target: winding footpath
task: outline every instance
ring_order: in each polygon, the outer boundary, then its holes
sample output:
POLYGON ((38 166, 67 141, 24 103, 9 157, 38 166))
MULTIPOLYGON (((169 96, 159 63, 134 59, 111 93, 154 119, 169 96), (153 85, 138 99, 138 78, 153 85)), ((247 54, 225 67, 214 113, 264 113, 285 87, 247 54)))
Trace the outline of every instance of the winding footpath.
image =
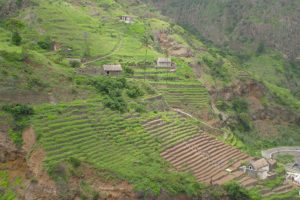
POLYGON ((121 36, 119 36, 119 40, 118 42, 111 51, 111 52, 108 53, 108 54, 101 56, 89 61, 84 62, 83 64, 85 67, 88 63, 89 64, 102 60, 103 60, 103 59, 111 56, 122 47, 123 39, 123 37, 121 36))
POLYGON ((278 147, 276 148, 275 148, 264 150, 261 152, 263 157, 268 158, 272 158, 274 154, 281 153, 289 154, 290 153, 300 153, 300 147, 278 147))

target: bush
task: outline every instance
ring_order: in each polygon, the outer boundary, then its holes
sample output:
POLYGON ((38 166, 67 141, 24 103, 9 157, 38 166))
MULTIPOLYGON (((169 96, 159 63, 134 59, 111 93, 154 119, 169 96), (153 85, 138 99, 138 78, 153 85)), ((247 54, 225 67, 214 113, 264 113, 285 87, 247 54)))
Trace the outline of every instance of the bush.
POLYGON ((251 198, 248 192, 249 191, 247 191, 238 184, 234 182, 231 182, 229 183, 224 186, 230 200, 250 200, 251 198))
POLYGON ((232 105, 234 110, 239 113, 246 112, 248 112, 249 106, 247 101, 241 98, 237 98, 233 99, 232 105))
POLYGON ((46 50, 51 50, 53 46, 53 42, 49 36, 48 36, 44 38, 39 41, 38 42, 39 47, 46 50))
POLYGON ((73 167, 77 168, 81 165, 81 161, 76 158, 72 157, 71 158, 70 156, 69 161, 73 167))
POLYGON ((134 70, 132 68, 126 67, 124 69, 125 75, 129 76, 133 76, 134 74, 134 70))
POLYGON ((4 111, 12 114, 15 119, 20 119, 24 117, 29 116, 34 114, 34 111, 32 107, 27 105, 16 104, 14 105, 6 105, 2 107, 2 111, 3 109, 4 111))
POLYGON ((11 40, 13 42, 11 43, 17 46, 19 46, 21 44, 22 40, 22 38, 18 32, 13 32, 11 40))
POLYGON ((117 110, 123 112, 125 112, 127 110, 127 106, 126 102, 122 96, 107 96, 103 99, 103 103, 104 105, 105 106, 113 110, 117 110))
POLYGON ((144 92, 137 86, 133 85, 129 87, 126 92, 129 97, 131 98, 135 98, 140 97, 144 95, 144 92))
POLYGON ((12 125, 12 129, 9 130, 9 135, 13 142, 19 147, 21 147, 23 141, 22 140, 22 133, 25 128, 29 125, 29 121, 28 117, 34 114, 34 112, 33 108, 27 105, 23 105, 18 104, 14 105, 6 105, 2 107, 2 110, 9 113, 13 116, 14 120, 12 125))
POLYGON ((72 60, 74 61, 70 61, 69 63, 72 68, 79 68, 81 65, 82 64, 78 61, 72 60))
POLYGON ((264 53, 265 51, 265 44, 263 42, 259 42, 261 43, 259 44, 257 49, 256 52, 257 57, 258 56, 264 53))
POLYGON ((239 124, 242 126, 239 126, 239 130, 242 131, 246 131, 246 132, 250 131, 252 127, 251 122, 251 120, 248 114, 246 113, 240 113, 238 116, 239 124))

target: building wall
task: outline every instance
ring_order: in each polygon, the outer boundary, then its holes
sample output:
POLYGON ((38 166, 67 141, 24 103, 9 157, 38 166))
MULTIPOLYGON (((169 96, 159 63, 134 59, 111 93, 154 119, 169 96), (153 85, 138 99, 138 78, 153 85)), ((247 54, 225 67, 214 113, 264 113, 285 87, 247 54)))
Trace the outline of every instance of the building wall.
POLYGON ((104 74, 110 76, 117 76, 121 74, 121 72, 119 71, 105 71, 104 74))
POLYGON ((157 65, 159 67, 164 67, 168 68, 172 67, 172 63, 166 62, 158 62, 157 65))

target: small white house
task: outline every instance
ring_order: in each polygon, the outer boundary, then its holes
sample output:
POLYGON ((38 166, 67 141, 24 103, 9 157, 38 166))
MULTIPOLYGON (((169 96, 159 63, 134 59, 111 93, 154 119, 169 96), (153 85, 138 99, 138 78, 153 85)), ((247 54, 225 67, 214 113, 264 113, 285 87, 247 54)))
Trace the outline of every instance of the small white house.
POLYGON ((121 16, 120 19, 122 22, 129 24, 133 23, 133 18, 130 16, 121 16))
POLYGON ((172 68, 173 66, 173 64, 171 58, 158 58, 157 63, 157 68, 172 68))

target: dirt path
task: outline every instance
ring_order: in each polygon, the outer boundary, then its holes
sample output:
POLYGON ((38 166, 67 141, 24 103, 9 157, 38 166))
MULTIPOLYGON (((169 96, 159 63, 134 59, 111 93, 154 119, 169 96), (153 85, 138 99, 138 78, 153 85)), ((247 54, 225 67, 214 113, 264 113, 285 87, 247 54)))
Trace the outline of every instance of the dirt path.
POLYGON ((92 63, 99 61, 111 56, 122 47, 123 39, 123 37, 121 36, 119 36, 119 40, 115 47, 113 48, 111 52, 103 56, 98 57, 92 60, 84 62, 83 65, 85 66, 92 63))
POLYGON ((264 150, 261 152, 263 157, 268 158, 272 158, 274 154, 284 153, 285 154, 290 154, 299 153, 300 155, 300 147, 276 147, 278 148, 267 149, 269 150, 264 150))
MULTIPOLYGON (((186 112, 181 110, 181 109, 176 108, 172 108, 172 110, 176 112, 186 116, 193 119, 197 120, 195 117, 190 114, 186 112)), ((213 127, 207 123, 202 121, 199 121, 200 123, 212 130, 214 130, 218 132, 218 133, 222 133, 223 135, 224 131, 223 130, 213 127)))

